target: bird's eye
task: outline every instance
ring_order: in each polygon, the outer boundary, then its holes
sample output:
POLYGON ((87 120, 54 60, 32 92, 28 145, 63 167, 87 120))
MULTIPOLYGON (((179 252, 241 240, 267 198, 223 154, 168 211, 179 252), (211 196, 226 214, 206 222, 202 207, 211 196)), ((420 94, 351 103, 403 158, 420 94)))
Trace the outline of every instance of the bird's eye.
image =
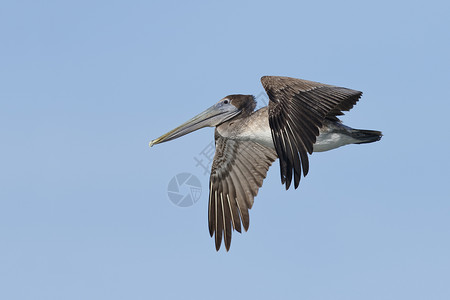
POLYGON ((226 98, 223 102, 224 104, 228 104, 229 102, 228 98, 227 100, 226 98))

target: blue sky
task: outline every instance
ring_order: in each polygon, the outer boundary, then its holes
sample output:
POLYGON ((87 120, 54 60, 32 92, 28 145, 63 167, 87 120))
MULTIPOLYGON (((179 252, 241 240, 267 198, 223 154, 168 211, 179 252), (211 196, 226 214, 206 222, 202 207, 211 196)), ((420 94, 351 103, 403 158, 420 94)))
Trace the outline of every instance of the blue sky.
POLYGON ((450 109, 450 73, 449 4, 445 1, 333 1, 309 2, 263 1, 227 3, 155 1, 1 1, 0 12, 0 299, 211 299, 247 298, 275 299, 450 299, 450 175, 448 117, 450 109), (149 148, 147 143, 231 93, 260 94, 263 90, 258 79, 264 75, 285 75, 363 90, 363 99, 342 120, 351 127, 382 130, 385 137, 378 143, 348 146, 329 152, 312 154, 309 173, 297 190, 286 191, 280 183, 278 164, 273 165, 252 209, 249 233, 234 234, 230 252, 216 252, 207 228, 207 177, 193 159, 213 140, 213 129, 205 129, 171 142, 149 148), (192 173, 202 183, 202 193, 195 205, 181 209, 170 202, 166 186, 177 173, 192 173))

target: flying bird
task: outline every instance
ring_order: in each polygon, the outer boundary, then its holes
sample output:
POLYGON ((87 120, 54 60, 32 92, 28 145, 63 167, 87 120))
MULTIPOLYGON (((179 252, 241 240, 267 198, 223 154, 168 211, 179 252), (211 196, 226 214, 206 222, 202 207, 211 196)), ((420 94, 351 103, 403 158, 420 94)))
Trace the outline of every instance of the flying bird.
POLYGON ((346 88, 295 78, 274 76, 263 76, 261 82, 269 98, 269 105, 255 111, 256 103, 254 96, 238 94, 226 96, 214 105, 173 130, 150 142, 150 146, 175 139, 204 127, 215 127, 215 144, 216 150, 212 165, 210 177, 208 213, 209 231, 211 238, 215 233, 215 245, 218 252, 223 238, 227 252, 231 245, 232 229, 241 232, 242 226, 246 232, 249 226, 249 212, 271 164, 278 158, 280 167, 281 181, 288 190, 293 181, 294 188, 298 187, 301 177, 307 175, 309 168, 308 156, 314 152, 328 151, 349 144, 359 144, 375 142, 381 139, 382 135, 381 131, 356 129, 344 125, 338 118, 345 111, 349 111, 361 97, 362 92, 346 88))

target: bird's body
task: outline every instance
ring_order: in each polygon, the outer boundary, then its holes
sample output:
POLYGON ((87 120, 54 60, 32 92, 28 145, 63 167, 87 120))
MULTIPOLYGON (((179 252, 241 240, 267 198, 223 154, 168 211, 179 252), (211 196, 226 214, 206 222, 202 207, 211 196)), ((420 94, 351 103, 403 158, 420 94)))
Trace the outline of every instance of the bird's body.
POLYGON ((221 137, 237 140, 247 141, 251 141, 256 142, 264 146, 274 149, 274 145, 272 139, 268 118, 268 107, 266 106, 252 113, 246 118, 240 118, 235 120, 231 120, 223 123, 217 127, 217 132, 221 137))
POLYGON ((286 190, 290 187, 292 180, 296 189, 300 181, 301 175, 306 176, 309 169, 308 153, 326 151, 350 144, 368 143, 378 141, 382 135, 380 131, 354 129, 342 124, 338 117, 355 105, 362 93, 354 90, 288 77, 266 76, 261 79, 270 99, 269 105, 255 111, 256 103, 252 95, 229 95, 204 112, 159 138, 150 142, 150 146, 174 139, 203 127, 215 126, 216 151, 211 170, 208 216, 210 236, 215 235, 216 247, 218 251, 223 237, 227 251, 230 246, 232 229, 241 232, 241 223, 246 231, 249 225, 249 210, 271 164, 278 158, 280 162, 281 182, 286 185, 286 190))
MULTIPOLYGON (((242 118, 234 121, 235 122, 229 121, 223 123, 217 127, 217 133, 222 137, 236 140, 256 142, 268 148, 275 149, 269 124, 268 112, 269 110, 267 105, 254 112, 246 118, 242 118)), ((345 125, 340 122, 325 120, 323 126, 319 128, 319 134, 313 146, 313 152, 322 152, 331 150, 349 144, 361 143, 361 137, 354 137, 355 129, 352 128, 345 125)), ((375 132, 375 138, 379 135, 375 132)))

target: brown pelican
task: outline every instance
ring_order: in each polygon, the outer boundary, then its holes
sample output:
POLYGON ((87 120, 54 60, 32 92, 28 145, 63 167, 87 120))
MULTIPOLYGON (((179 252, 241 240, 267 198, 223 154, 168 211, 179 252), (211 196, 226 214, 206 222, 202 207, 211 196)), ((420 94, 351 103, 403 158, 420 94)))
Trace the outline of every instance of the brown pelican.
POLYGON ((215 127, 215 142, 216 150, 210 176, 208 216, 210 237, 215 234, 215 246, 218 251, 223 237, 226 249, 230 248, 232 229, 241 232, 241 222, 246 232, 249 226, 249 210, 271 164, 279 157, 281 181, 288 190, 293 178, 294 188, 298 187, 302 172, 305 177, 309 169, 308 154, 334 149, 344 145, 368 143, 380 140, 382 135, 380 131, 354 129, 342 124, 338 117, 353 107, 362 95, 360 91, 294 78, 273 76, 265 76, 260 79, 269 97, 269 105, 255 111, 256 103, 252 95, 228 95, 214 105, 180 126, 150 142, 150 146, 177 138, 204 127, 215 127))

